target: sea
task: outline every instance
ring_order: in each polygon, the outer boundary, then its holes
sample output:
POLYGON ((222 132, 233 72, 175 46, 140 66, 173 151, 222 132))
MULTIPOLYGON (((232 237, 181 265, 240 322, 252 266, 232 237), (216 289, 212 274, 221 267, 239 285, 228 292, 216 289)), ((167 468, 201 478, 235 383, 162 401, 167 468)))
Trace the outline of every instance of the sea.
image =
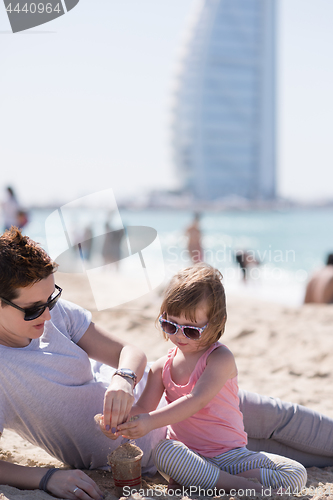
MULTIPOLYGON (((314 271, 324 265, 328 253, 333 252, 333 207, 295 208, 268 210, 213 210, 201 211, 200 223, 204 260, 220 270, 223 275, 227 295, 247 296, 256 297, 261 300, 283 304, 296 307, 302 304, 307 281, 314 271), (240 268, 235 259, 235 253, 240 250, 249 252, 257 263, 250 268, 248 281, 244 282, 240 268)), ((109 221, 112 229, 135 226, 152 228, 156 231, 163 257, 166 282, 178 269, 188 266, 191 262, 187 248, 186 228, 193 220, 193 211, 167 208, 141 209, 120 208, 118 218, 114 226, 109 212, 100 208, 81 207, 72 209, 65 217, 77 242, 82 241, 84 230, 89 226, 93 236, 105 233, 105 223, 109 221)), ((22 231, 38 242, 48 251, 48 239, 45 228, 56 211, 51 208, 34 208, 29 211, 29 221, 22 231)), ((104 265, 100 255, 94 255, 96 267, 104 265)), ((156 260, 159 251, 156 246, 156 260)))

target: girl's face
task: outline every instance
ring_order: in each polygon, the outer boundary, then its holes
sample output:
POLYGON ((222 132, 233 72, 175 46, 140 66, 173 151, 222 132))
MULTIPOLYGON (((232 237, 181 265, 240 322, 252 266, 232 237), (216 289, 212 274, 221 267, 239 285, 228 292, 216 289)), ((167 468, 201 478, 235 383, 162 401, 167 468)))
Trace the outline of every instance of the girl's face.
MULTIPOLYGON (((202 328, 208 323, 207 310, 206 304, 202 304, 197 307, 195 311, 195 321, 191 321, 185 317, 183 313, 179 316, 175 316, 167 314, 166 319, 174 323, 176 323, 182 326, 189 326, 202 328)), ((201 341, 204 337, 207 330, 203 331, 202 335, 199 340, 193 340, 188 338, 183 334, 181 329, 179 328, 176 333, 172 335, 168 335, 168 337, 174 345, 176 345, 182 351, 187 352, 200 350, 201 346, 201 341)))

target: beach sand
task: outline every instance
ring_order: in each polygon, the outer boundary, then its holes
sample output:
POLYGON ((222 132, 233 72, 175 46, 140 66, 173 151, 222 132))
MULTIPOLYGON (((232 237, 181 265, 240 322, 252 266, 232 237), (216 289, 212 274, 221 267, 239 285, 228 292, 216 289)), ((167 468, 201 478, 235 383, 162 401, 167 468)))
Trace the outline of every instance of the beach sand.
MULTIPOLYGON (((239 387, 304 405, 333 417, 333 337, 332 333, 333 315, 333 306, 309 305, 296 308, 257 300, 253 297, 227 296, 228 319, 225 333, 222 341, 234 352, 239 372, 239 387)), ((144 349, 151 362, 166 353, 169 346, 155 326, 155 319, 158 314, 162 289, 156 290, 127 305, 110 310, 96 311, 94 299, 87 278, 83 275, 72 275, 56 273, 56 282, 64 289, 63 297, 87 308, 92 311, 94 321, 130 342, 144 349)), ((64 465, 51 457, 44 451, 26 442, 14 433, 5 431, 0 443, 0 459, 23 465, 47 467, 49 466, 64 467, 64 465)), ((316 500, 320 498, 333 499, 333 467, 322 469, 308 468, 308 490, 297 496, 287 494, 271 496, 270 498, 283 499, 301 498, 316 500)), ((7 486, 0 486, 0 500, 10 500, 51 499, 50 495, 38 490, 21 490, 7 486)), ((97 482, 108 500, 116 499, 111 472, 106 471, 88 471, 87 473, 97 482)), ((161 489, 166 482, 158 475, 154 479, 144 478, 143 486, 155 489, 155 498, 174 498, 162 494, 161 489)), ((248 498, 240 494, 236 498, 248 498)), ((150 489, 149 497, 153 497, 150 489)))

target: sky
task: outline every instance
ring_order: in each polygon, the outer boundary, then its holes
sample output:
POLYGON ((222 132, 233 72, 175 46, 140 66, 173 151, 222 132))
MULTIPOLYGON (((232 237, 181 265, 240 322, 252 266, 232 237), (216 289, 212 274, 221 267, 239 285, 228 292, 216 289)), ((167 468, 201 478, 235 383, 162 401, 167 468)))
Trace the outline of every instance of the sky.
MULTIPOLYGON (((12 34, 4 6, 0 3, 0 166, 0 198, 7 184, 14 187, 21 203, 28 206, 69 202, 79 197, 107 188, 113 188, 116 198, 135 197, 153 189, 178 187, 178 178, 172 160, 169 129, 172 88, 183 42, 191 14, 198 4, 197 0, 81 0, 73 10, 51 22, 23 32, 12 34)), ((277 141, 278 191, 280 196, 303 200, 333 198, 333 143, 332 139, 333 111, 333 57, 333 0, 278 0, 277 21, 277 78, 277 141)))

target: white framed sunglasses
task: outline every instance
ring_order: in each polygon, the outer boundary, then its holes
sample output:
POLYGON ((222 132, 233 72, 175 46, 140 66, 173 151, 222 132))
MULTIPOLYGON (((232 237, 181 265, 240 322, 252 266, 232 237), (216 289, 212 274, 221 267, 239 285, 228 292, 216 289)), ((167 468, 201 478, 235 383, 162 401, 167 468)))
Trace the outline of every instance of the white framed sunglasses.
POLYGON ((208 323, 202 327, 197 327, 184 325, 180 325, 163 318, 165 311, 159 318, 159 322, 162 329, 165 333, 169 335, 173 335, 177 333, 178 329, 180 329, 185 337, 191 340, 199 340, 203 332, 207 327, 208 323))

